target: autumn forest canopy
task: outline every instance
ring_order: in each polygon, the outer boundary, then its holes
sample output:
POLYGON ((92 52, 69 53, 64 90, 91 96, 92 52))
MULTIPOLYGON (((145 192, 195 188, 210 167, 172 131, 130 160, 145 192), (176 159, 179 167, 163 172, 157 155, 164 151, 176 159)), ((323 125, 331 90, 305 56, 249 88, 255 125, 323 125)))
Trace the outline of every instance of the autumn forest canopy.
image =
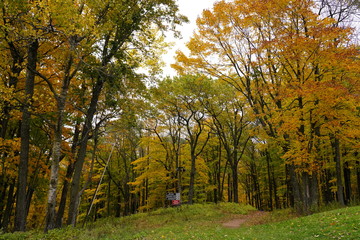
POLYGON ((35 228, 49 230, 67 225, 79 225, 105 217, 119 217, 172 205, 166 198, 167 193, 180 193, 182 204, 232 202, 249 204, 261 210, 292 208, 302 214, 308 214, 327 204, 347 205, 360 203, 360 95, 358 26, 360 2, 356 0, 239 0, 217 1, 212 9, 204 10, 197 20, 197 28, 187 45, 189 53, 177 52, 172 67, 179 73, 174 78, 161 75, 163 64, 159 59, 169 46, 164 40, 164 34, 169 31, 178 36, 177 26, 187 21, 186 16, 180 15, 176 0, 0 0, 0 231, 22 231, 35 228))

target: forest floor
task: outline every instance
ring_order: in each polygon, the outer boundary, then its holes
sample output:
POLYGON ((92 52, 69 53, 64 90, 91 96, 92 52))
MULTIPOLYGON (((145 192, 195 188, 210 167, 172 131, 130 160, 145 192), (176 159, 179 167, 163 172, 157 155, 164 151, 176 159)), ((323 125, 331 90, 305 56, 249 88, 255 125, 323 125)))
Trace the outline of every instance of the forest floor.
POLYGON ((117 218, 104 218, 88 224, 84 227, 67 227, 50 231, 45 235, 41 229, 27 232, 5 233, 0 233, 0 240, 18 240, 22 239, 29 240, 100 240, 157 240, 161 239, 174 240, 215 240, 222 239, 226 240, 253 239, 295 240, 314 239, 360 239, 360 206, 346 207, 302 217, 295 214, 289 209, 283 209, 270 212, 258 211, 250 206, 231 203, 222 203, 218 204, 203 204, 185 205, 175 208, 164 208, 145 213, 140 213, 125 217, 117 218))

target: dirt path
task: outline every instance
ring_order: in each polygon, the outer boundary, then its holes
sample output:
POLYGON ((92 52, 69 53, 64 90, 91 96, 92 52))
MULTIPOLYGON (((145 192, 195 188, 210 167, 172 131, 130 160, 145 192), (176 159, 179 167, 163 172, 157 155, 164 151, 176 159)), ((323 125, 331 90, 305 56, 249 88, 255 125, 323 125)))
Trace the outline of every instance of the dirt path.
POLYGON ((248 226, 253 225, 261 224, 265 218, 269 213, 268 212, 260 211, 253 211, 246 215, 238 215, 234 218, 233 219, 223 223, 223 226, 229 228, 237 228, 244 225, 248 226))

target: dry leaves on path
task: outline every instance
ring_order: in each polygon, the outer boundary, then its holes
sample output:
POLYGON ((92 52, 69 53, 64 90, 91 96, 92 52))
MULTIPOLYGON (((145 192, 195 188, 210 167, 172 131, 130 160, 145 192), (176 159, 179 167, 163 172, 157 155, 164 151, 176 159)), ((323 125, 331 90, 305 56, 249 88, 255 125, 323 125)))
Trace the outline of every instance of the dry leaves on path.
POLYGON ((269 213, 268 212, 260 211, 253 211, 246 215, 237 215, 236 218, 234 218, 228 221, 223 223, 222 225, 227 228, 237 228, 241 226, 245 226, 256 225, 260 224, 264 222, 264 220, 269 213))

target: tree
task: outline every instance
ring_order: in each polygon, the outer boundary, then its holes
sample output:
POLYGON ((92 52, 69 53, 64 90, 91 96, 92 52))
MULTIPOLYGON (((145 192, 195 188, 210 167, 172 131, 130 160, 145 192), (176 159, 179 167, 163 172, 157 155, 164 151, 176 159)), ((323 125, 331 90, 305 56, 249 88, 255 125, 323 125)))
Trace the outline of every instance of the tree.
POLYGON ((329 17, 335 19, 334 26, 357 27, 354 23, 358 20, 359 6, 359 0, 316 0, 317 6, 317 13, 325 17, 329 17))
POLYGON ((329 18, 324 18, 313 12, 316 6, 310 1, 267 1, 265 5, 256 1, 220 1, 214 5, 213 11, 205 10, 197 22, 199 29, 187 45, 190 50, 190 58, 179 51, 177 55, 177 63, 173 66, 180 72, 200 71, 223 80, 231 85, 243 95, 269 137, 278 139, 283 147, 283 157, 286 162, 291 184, 288 189, 293 197, 296 206, 299 210, 308 211, 310 207, 318 203, 318 189, 317 176, 319 161, 314 150, 315 139, 322 134, 319 130, 323 120, 328 118, 327 113, 319 107, 320 103, 326 104, 325 99, 313 97, 315 92, 322 94, 324 87, 321 91, 317 86, 327 86, 331 82, 343 87, 348 86, 346 81, 355 81, 357 51, 355 46, 349 44, 350 29, 336 27, 333 20, 329 18), (344 61, 351 70, 345 72, 346 66, 338 63, 344 61), (320 119, 314 118, 315 108, 320 119))
POLYGON ((199 157, 207 143, 209 136, 205 123, 208 118, 204 110, 201 106, 201 100, 203 92, 207 86, 205 84, 201 84, 201 76, 184 76, 173 80, 168 79, 159 83, 159 87, 155 94, 162 99, 164 105, 168 105, 168 109, 172 112, 172 116, 176 116, 178 123, 182 125, 185 132, 185 138, 189 145, 190 149, 190 157, 191 161, 190 176, 189 191, 188 202, 192 205, 195 191, 196 160, 199 157), (207 135, 203 141, 201 139, 203 134, 207 135))
POLYGON ((237 95, 233 88, 214 81, 212 86, 212 91, 205 92, 202 100, 202 104, 204 108, 211 117, 213 122, 212 126, 213 130, 220 140, 224 149, 225 149, 227 162, 230 165, 232 173, 232 197, 229 201, 239 202, 238 174, 239 163, 243 155, 250 137, 248 131, 248 127, 250 123, 246 109, 245 102, 237 95))
POLYGON ((126 46, 140 44, 136 47, 141 47, 141 41, 135 41, 144 33, 153 25, 157 26, 160 30, 166 30, 170 27, 173 28, 186 19, 176 13, 178 9, 174 1, 167 1, 165 2, 156 0, 150 1, 139 1, 133 0, 124 4, 117 1, 109 1, 105 3, 104 7, 99 13, 102 18, 100 23, 104 24, 100 32, 100 41, 96 44, 101 47, 98 51, 100 57, 95 63, 97 74, 92 90, 90 103, 86 112, 86 116, 82 131, 78 153, 74 168, 74 172, 71 187, 70 204, 67 224, 75 225, 78 206, 81 193, 79 192, 80 186, 80 178, 86 154, 86 149, 92 122, 96 112, 96 107, 104 85, 109 79, 111 75, 110 67, 113 60, 116 60, 123 64, 124 69, 128 69, 126 65, 126 46))
MULTIPOLYGON (((27 150, 32 132, 28 130, 30 121, 35 115, 45 123, 42 129, 53 143, 53 147, 47 151, 51 164, 47 218, 45 231, 61 225, 65 210, 68 180, 73 176, 69 216, 69 223, 75 224, 79 197, 83 191, 79 189, 88 140, 92 137, 94 119, 100 116, 97 107, 106 107, 105 112, 122 100, 116 100, 104 95, 105 88, 108 92, 125 91, 125 88, 119 90, 113 82, 121 79, 121 84, 143 88, 143 84, 138 84, 143 76, 134 74, 134 69, 142 65, 139 61, 150 62, 154 74, 157 70, 154 60, 163 44, 155 47, 150 45, 158 43, 158 31, 175 30, 176 25, 187 19, 177 13, 177 6, 174 1, 146 1, 136 0, 124 2, 91 0, 87 1, 47 1, 14 2, 4 1, 0 2, 2 19, 1 32, 1 53, 5 60, 1 65, 1 93, 5 93, 1 99, 1 139, 13 138, 13 146, 17 146, 15 137, 19 137, 20 119, 17 108, 23 107, 22 144, 19 180, 19 190, 11 183, 15 177, 8 178, 5 168, 1 177, 5 179, 1 195, 0 210, 8 204, 3 218, 10 216, 15 192, 20 191, 17 207, 24 209, 24 199, 28 177, 27 150), (56 199, 59 176, 62 170, 61 160, 70 162, 65 180, 58 215, 55 210, 57 203, 56 199), (21 81, 28 71, 27 96, 23 97, 25 85, 21 81), (33 42, 32 56, 27 54, 33 42), (70 160, 76 155, 78 160, 70 160), (45 127, 50 127, 52 132, 48 131, 45 127), (18 103, 18 98, 25 102, 18 103), (112 87, 107 89, 107 84, 112 87), (69 100, 74 100, 74 104, 69 100)), ((27 212, 19 209, 16 215, 23 230, 27 212)), ((1 162, 5 163, 7 156, 1 154, 1 162)), ((7 147, 8 142, 0 141, 5 144, 0 147, 7 147)), ((26 200, 28 207, 31 197, 26 200)), ((15 154, 21 149, 14 149, 15 154)), ((28 188, 29 197, 32 190, 28 188)))
POLYGON ((25 231, 26 221, 26 216, 28 211, 26 208, 26 196, 27 178, 29 155, 30 126, 31 115, 29 111, 31 99, 33 95, 34 89, 35 71, 37 63, 37 52, 39 47, 37 38, 29 44, 27 64, 27 72, 25 90, 26 95, 22 111, 21 132, 21 136, 20 159, 18 177, 18 185, 17 198, 16 211, 15 230, 25 231))

